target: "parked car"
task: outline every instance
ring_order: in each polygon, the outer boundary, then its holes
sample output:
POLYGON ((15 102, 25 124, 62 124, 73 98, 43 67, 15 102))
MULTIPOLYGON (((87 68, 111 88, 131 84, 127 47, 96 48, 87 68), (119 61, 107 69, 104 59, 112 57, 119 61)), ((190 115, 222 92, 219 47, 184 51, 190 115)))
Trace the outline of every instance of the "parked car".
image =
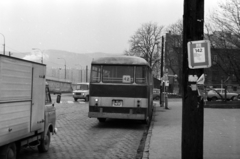
POLYGON ((154 88, 153 91, 153 100, 160 100, 160 89, 158 89, 154 88))
MULTIPOLYGON (((215 88, 210 90, 209 90, 207 94, 207 100, 210 101, 215 101, 223 98, 224 100, 225 98, 225 89, 223 88, 215 88)), ((226 90, 226 96, 227 100, 237 100, 239 95, 236 93, 230 93, 230 92, 226 90)))
POLYGON ((73 94, 74 101, 77 101, 79 99, 85 99, 85 101, 89 101, 89 83, 75 83, 77 84, 73 84, 73 90, 72 94, 73 94))

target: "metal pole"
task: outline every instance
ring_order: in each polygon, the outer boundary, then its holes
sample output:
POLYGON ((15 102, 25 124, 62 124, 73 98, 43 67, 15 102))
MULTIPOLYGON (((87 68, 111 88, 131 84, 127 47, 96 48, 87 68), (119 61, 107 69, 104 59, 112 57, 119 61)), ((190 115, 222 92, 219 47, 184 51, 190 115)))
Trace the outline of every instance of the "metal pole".
POLYGON ((81 83, 82 81, 82 68, 81 70, 81 83))
POLYGON ((88 66, 86 66, 86 82, 88 82, 88 66))
MULTIPOLYGON (((161 57, 161 84, 162 82, 163 78, 162 80, 163 76, 163 61, 164 47, 164 36, 162 36, 162 42, 161 57)), ((160 88, 160 107, 163 107, 163 102, 162 98, 163 92, 164 87, 162 85, 160 88)))
POLYGON ((66 79, 66 60, 64 58, 65 62, 65 81, 66 79))
POLYGON ((4 41, 3 46, 3 55, 5 55, 5 36, 1 33, 0 33, 3 37, 4 41))
POLYGON ((165 86, 165 109, 169 109, 168 106, 168 86, 165 86))
POLYGON ((79 68, 80 73, 79 71, 81 78, 80 76, 80 80, 82 83, 82 66, 80 64, 76 64, 77 67, 79 65, 81 68, 80 70, 79 68))
POLYGON ((182 77, 183 75, 182 84, 183 91, 182 102, 182 128, 181 159, 203 159, 203 141, 204 109, 204 103, 202 99, 198 94, 196 87, 196 83, 188 78, 193 76, 200 77, 204 73, 204 69, 190 69, 188 66, 188 57, 187 44, 189 41, 202 40, 204 37, 204 0, 184 0, 184 4, 183 27, 183 48, 182 77))
POLYGON ((63 59, 65 63, 64 67, 65 65, 65 81, 66 79, 66 60, 63 58, 57 58, 59 59, 63 59))
POLYGON ((42 54, 41 63, 43 63, 43 52, 41 51, 42 54))

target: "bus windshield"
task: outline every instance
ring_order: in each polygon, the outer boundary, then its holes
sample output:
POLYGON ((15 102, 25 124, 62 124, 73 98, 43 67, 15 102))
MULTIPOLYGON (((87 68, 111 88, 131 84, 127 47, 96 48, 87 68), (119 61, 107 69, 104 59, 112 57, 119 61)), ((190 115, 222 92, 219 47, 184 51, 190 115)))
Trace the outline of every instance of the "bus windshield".
POLYGON ((95 82, 99 83, 100 81, 104 83, 117 83, 130 84, 135 83, 140 84, 144 84, 147 82, 146 79, 146 67, 144 66, 132 66, 108 65, 104 65, 101 67, 100 65, 93 65, 92 67, 91 78, 91 82, 95 82), (134 72, 135 70, 135 74, 134 76, 134 72), (135 75, 135 80, 134 78, 135 75))

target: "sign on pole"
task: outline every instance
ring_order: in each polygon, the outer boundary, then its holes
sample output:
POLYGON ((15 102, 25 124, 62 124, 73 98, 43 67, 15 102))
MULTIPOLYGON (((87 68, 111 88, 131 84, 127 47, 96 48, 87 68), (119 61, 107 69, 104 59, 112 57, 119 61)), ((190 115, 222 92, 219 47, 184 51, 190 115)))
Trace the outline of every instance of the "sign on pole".
POLYGON ((188 58, 189 68, 194 69, 204 68, 208 68, 211 67, 211 59, 210 44, 209 40, 202 40, 198 41, 192 41, 188 42, 188 58))

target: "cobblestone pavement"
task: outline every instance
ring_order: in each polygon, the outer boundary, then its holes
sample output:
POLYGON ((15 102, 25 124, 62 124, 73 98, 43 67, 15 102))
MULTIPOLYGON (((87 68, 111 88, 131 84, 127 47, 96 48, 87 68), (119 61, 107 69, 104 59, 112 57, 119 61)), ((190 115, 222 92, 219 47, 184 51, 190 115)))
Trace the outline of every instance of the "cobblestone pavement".
POLYGON ((47 153, 38 153, 37 148, 25 149, 21 150, 20 154, 18 159, 132 159, 136 158, 138 148, 144 132, 146 130, 147 126, 143 124, 139 121, 125 120, 108 120, 104 123, 99 123, 97 119, 93 118, 88 118, 88 103, 82 102, 70 102, 74 100, 70 97, 64 96, 62 98, 63 103, 55 105, 57 110, 57 125, 58 131, 57 135, 52 135, 50 149, 47 153))

